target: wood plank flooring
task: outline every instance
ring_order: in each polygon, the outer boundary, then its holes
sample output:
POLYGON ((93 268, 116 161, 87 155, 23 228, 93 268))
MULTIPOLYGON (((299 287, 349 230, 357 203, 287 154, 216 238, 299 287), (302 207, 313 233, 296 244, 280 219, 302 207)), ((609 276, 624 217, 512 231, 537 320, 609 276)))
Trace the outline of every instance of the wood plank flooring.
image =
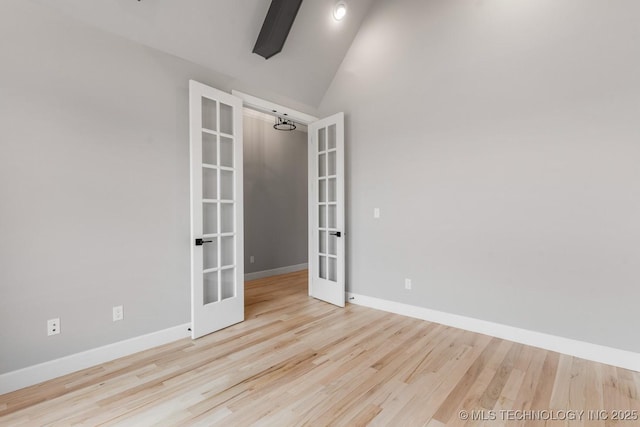
POLYGON ((640 426, 639 420, 612 421, 614 411, 628 411, 628 419, 640 411, 640 373, 629 371, 449 327, 353 305, 343 309, 309 298, 305 271, 246 283, 246 321, 198 340, 185 339, 8 394, 0 396, 0 425, 16 426, 65 425, 122 425, 325 426, 525 426, 640 426), (564 414, 578 420, 551 419, 531 420, 522 418, 562 418, 564 414))

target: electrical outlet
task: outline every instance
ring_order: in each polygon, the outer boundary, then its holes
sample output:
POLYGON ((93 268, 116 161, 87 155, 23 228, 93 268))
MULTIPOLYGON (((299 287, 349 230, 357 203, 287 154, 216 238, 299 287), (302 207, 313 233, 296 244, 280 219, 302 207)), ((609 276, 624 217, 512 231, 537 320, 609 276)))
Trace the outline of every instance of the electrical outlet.
POLYGON ((407 290, 411 290, 412 288, 412 283, 411 279, 405 279, 405 289, 407 290))
POLYGON ((252 265, 255 261, 255 258, 252 254, 252 256, 250 256, 250 262, 252 265))
POLYGON ((49 319, 47 322, 47 335, 50 336, 55 335, 60 333, 60 320, 59 318, 55 318, 53 319, 49 319))
POLYGON ((373 212, 373 216, 375 219, 379 219, 380 217, 380 208, 374 208, 373 212))
POLYGON ((114 306, 113 309, 113 322, 123 320, 123 306, 121 305, 117 306, 114 306))

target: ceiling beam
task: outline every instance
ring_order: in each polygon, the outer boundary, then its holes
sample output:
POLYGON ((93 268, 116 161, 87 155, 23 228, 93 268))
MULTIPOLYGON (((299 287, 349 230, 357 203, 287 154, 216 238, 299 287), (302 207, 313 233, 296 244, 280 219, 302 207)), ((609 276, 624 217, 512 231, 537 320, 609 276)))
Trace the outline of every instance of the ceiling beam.
POLYGON ((281 51, 287 38, 301 4, 303 0, 272 0, 254 48, 252 52, 268 59, 281 51))

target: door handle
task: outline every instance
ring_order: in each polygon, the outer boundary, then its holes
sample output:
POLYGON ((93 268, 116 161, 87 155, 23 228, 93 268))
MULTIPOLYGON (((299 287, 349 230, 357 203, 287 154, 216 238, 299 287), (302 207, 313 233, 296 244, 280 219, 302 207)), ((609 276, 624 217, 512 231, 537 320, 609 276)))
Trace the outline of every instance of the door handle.
POLYGON ((211 243, 214 241, 210 240, 204 240, 200 238, 196 238, 195 241, 195 245, 197 246, 201 246, 206 243, 211 243))
POLYGON ((340 231, 337 231, 333 232, 329 232, 329 235, 333 235, 337 237, 341 237, 341 233, 340 231))

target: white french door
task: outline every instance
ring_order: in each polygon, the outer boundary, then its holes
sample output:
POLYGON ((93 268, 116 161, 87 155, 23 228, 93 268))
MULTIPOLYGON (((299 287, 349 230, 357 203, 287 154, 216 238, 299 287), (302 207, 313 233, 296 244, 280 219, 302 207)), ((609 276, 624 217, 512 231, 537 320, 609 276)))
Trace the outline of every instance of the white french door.
POLYGON ((342 112, 310 124, 308 128, 309 148, 308 152, 309 200, 309 292, 311 296, 341 307, 345 306, 345 205, 344 182, 344 116, 342 112))
POLYGON ((234 96, 191 80, 189 85, 190 115, 191 259, 191 326, 193 339, 200 337, 244 320, 243 194, 243 164, 242 101, 234 96))

